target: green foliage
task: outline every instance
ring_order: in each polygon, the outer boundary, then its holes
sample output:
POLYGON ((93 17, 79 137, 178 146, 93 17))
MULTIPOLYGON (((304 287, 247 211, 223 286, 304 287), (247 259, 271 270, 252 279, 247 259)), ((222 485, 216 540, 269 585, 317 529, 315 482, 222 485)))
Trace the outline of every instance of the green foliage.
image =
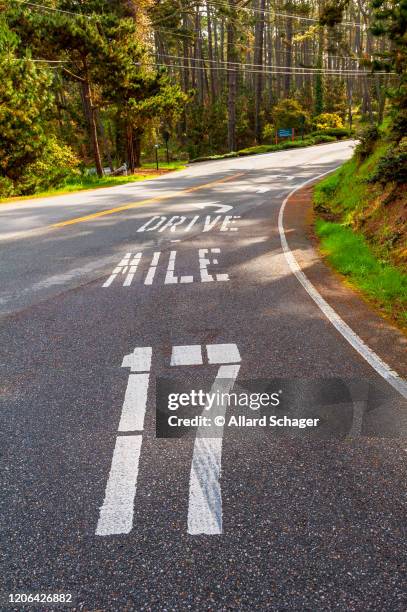
POLYGON ((173 124, 179 117, 188 98, 180 89, 177 85, 171 86, 163 73, 155 82, 157 92, 149 91, 150 95, 145 97, 132 95, 132 97, 128 98, 127 103, 131 119, 138 128, 145 126, 146 122, 155 117, 161 117, 166 125, 173 124))
POLYGON ((336 142, 336 137, 325 134, 319 134, 312 137, 310 136, 306 138, 292 141, 290 140, 284 141, 277 144, 265 144, 241 149, 237 152, 228 153, 223 155, 216 155, 201 157, 190 160, 192 162, 204 161, 237 157, 241 157, 267 153, 289 149, 306 147, 321 143, 330 142, 336 142))
POLYGON ((372 0, 373 14, 374 20, 371 30, 374 35, 388 37, 392 43, 390 51, 374 61, 374 69, 391 70, 397 72, 400 77, 400 81, 396 86, 389 89, 389 97, 391 98, 394 110, 393 135, 397 140, 406 135, 407 127, 407 47, 406 43, 407 35, 407 9, 406 0, 393 0, 389 2, 385 0, 372 0))
POLYGON ((0 176, 0 198, 7 198, 13 196, 15 192, 14 185, 13 181, 7 177, 0 176))
POLYGON ((318 212, 327 212, 331 216, 338 218, 347 223, 352 224, 355 218, 362 214, 364 208, 369 200, 368 181, 375 169, 377 162, 387 149, 387 145, 378 141, 372 154, 362 161, 360 157, 356 154, 336 171, 317 184, 314 189, 314 199, 315 207, 318 212))
POLYGON ((325 94, 323 103, 325 113, 334 113, 340 116, 343 122, 346 118, 347 106, 347 100, 346 85, 345 81, 331 77, 325 77, 324 88, 325 94), (325 95, 327 91, 330 95, 325 95))
MULTIPOLYGON (((396 104, 392 114, 392 127, 394 131, 394 135, 398 138, 396 139, 401 138, 407 134, 407 107, 401 107, 396 104)), ((397 101, 396 100, 393 95, 393 100, 397 101)), ((401 99, 399 103, 402 103, 401 99)))
MULTIPOLYGON (((315 78, 315 95, 314 114, 319 115, 323 113, 324 109, 324 82, 322 70, 321 72, 317 72, 315 78)), ((322 57, 318 61, 319 67, 323 66, 322 65, 322 57)))
POLYGON ((2 75, 2 86, 0 90, 0 193, 1 197, 31 192, 60 180, 69 174, 77 161, 68 147, 59 143, 50 130, 49 124, 53 102, 51 90, 52 76, 50 71, 43 67, 39 67, 28 57, 18 58, 16 54, 18 39, 16 35, 9 31, 3 19, 0 23, 0 71, 2 75))
POLYGON ((332 28, 336 25, 342 21, 343 13, 345 9, 349 4, 349 0, 329 0, 322 5, 323 7, 320 16, 320 24, 332 28))
POLYGON ((327 202, 331 202, 339 186, 340 182, 340 172, 338 171, 330 175, 320 182, 314 187, 314 208, 320 213, 326 212, 330 212, 330 208, 327 206, 327 202))
MULTIPOLYGON (((382 165, 392 159, 393 145, 389 144, 386 132, 374 143, 371 154, 362 160, 356 155, 335 172, 316 185, 314 189, 314 208, 324 218, 317 221, 317 232, 320 237, 323 250, 328 256, 330 263, 339 271, 348 276, 349 280, 377 303, 398 322, 407 325, 407 276, 405 272, 405 243, 407 227, 403 213, 403 205, 405 206, 405 191, 401 188, 393 189, 396 173, 393 164, 386 181, 383 177, 382 185, 372 181, 372 176, 382 177, 384 173, 382 165)), ((406 168, 404 159, 404 178, 406 168)))
POLYGON ((263 140, 271 140, 275 135, 275 129, 273 125, 273 124, 267 122, 264 125, 262 134, 263 140))
POLYGON ((45 145, 40 156, 31 164, 28 165, 20 178, 18 189, 21 194, 35 193, 39 191, 57 187, 61 183, 70 176, 79 175, 78 167, 80 163, 79 159, 75 155, 70 147, 59 142, 55 136, 51 136, 45 145))
POLYGON ((337 136, 331 134, 325 133, 313 133, 315 134, 309 136, 309 138, 313 140, 315 144, 322 143, 334 142, 337 140, 337 136))
MULTIPOLYGON (((60 13, 32 11, 23 6, 10 11, 8 16, 13 28, 22 39, 23 46, 28 46, 38 55, 49 60, 66 60, 63 70, 63 77, 82 88, 82 102, 85 119, 84 126, 88 133, 87 140, 91 143, 96 166, 101 173, 100 149, 97 123, 101 126, 100 113, 105 106, 114 107, 117 135, 116 145, 122 156, 125 150, 131 157, 132 167, 139 162, 141 137, 150 124, 162 124, 168 129, 177 121, 188 97, 178 86, 171 83, 165 71, 150 69, 145 47, 140 44, 131 7, 125 2, 112 3, 107 0, 90 0, 86 5, 86 12, 98 14, 97 20, 60 13)), ((78 15, 78 4, 72 0, 72 7, 70 2, 64 3, 64 8, 71 9, 78 15)))
POLYGON ((342 128, 344 127, 342 119, 338 114, 334 113, 323 113, 313 118, 313 124, 316 129, 321 131, 333 128, 342 128))
MULTIPOLYGON (((228 26, 235 28, 234 61, 249 62, 253 52, 255 15, 229 6, 210 7, 213 35, 215 20, 223 19, 221 35, 217 21, 218 49, 212 49, 213 66, 209 61, 208 19, 201 10, 195 16, 195 7, 183 1, 174 13, 173 0, 135 2, 103 0, 56 0, 46 5, 69 11, 73 14, 41 9, 32 5, 0 0, 7 22, 0 22, 0 63, 5 92, 0 92, 0 187, 3 193, 44 189, 47 175, 52 187, 71 173, 70 156, 79 156, 84 166, 96 166, 100 175, 104 165, 120 166, 126 159, 132 169, 136 167, 144 150, 159 139, 164 128, 171 133, 171 149, 191 157, 208 158, 227 149, 229 71, 222 69, 221 58, 228 60, 228 26), (146 27, 148 17, 165 28, 166 35, 151 25, 148 32, 141 31, 140 24, 146 27), (62 62, 49 68, 45 64, 31 62, 30 57, 62 62), (182 55, 190 56, 189 69, 175 66, 182 55), (156 68, 155 63, 169 60, 174 66, 156 68), (65 155, 67 160, 66 173, 59 162, 65 155), (194 66, 202 51, 204 65, 194 66), (152 54, 154 32, 157 55, 152 54), (13 57, 6 66, 2 63, 8 57, 13 57), (73 150, 66 149, 64 143, 68 143, 73 150)), ((347 101, 345 80, 323 74, 323 53, 350 53, 345 48, 349 42, 339 30, 323 30, 319 24, 297 28, 296 23, 290 45, 294 63, 301 57, 303 42, 309 41, 308 52, 304 45, 304 61, 318 69, 311 78, 292 77, 288 86, 284 76, 263 75, 261 83, 260 115, 264 139, 277 151, 349 136, 337 121, 319 122, 311 135, 310 114, 332 114, 344 119, 347 101), (294 127, 297 138, 302 131, 306 140, 280 142, 277 149, 272 142, 275 128, 294 127), (273 104, 289 88, 290 98, 273 104)), ((236 147, 243 156, 260 150, 250 147, 255 141, 254 73, 238 71, 236 95, 233 99, 236 113, 236 147)), ((315 15, 316 6, 287 0, 284 10, 306 16, 315 15)), ((394 120, 395 132, 399 135, 407 130, 407 113, 398 105, 394 120)), ((342 8, 333 6, 322 6, 322 21, 329 25, 342 8)), ((276 23, 271 36, 285 36, 286 25, 276 23)), ((282 63, 289 32, 283 39, 277 64, 282 63)), ((352 93, 356 105, 360 101, 361 87, 356 84, 352 93)), ((388 25, 397 20, 395 14, 384 19, 388 25)), ((401 0, 395 0, 394 4, 398 10, 401 0)), ((378 11, 386 6, 378 1, 378 11)), ((267 64, 265 52, 261 61, 267 64)))
POLYGON ((303 127, 308 128, 310 124, 310 118, 309 113, 302 108, 297 100, 288 98, 281 101, 273 107, 272 112, 273 121, 276 128, 292 128, 299 130, 303 127))
POLYGON ((53 101, 49 88, 51 81, 51 74, 46 70, 37 67, 29 57, 21 59, 17 58, 15 51, 17 42, 15 35, 9 32, 3 20, 0 24, 0 69, 2 84, 0 91, 0 163, 1 173, 14 181, 19 179, 26 166, 34 161, 41 153, 43 147, 47 140, 46 125, 46 120, 53 101))
POLYGON ((367 295, 380 305, 387 313, 391 314, 401 323, 407 324, 407 274, 388 264, 379 261, 372 252, 363 236, 355 234, 352 230, 340 224, 318 219, 316 223, 316 232, 320 239, 322 251, 326 254, 329 262, 367 295))
POLYGON ((216 154, 207 156, 203 156, 195 158, 190 159, 190 163, 193 163, 209 161, 223 159, 235 158, 239 156, 237 152, 228 152, 230 153, 220 154, 216 154))
POLYGON ((326 128, 322 131, 324 132, 317 131, 309 133, 311 137, 316 136, 324 135, 328 135, 334 137, 338 139, 344 138, 348 138, 352 135, 350 131, 346 128, 326 128))
POLYGON ((388 150, 385 155, 380 158, 377 164, 375 173, 371 176, 370 181, 385 184, 389 182, 395 182, 399 184, 407 184, 407 137, 405 137, 397 144, 392 145, 388 150))
POLYGON ((362 131, 358 136, 359 142, 355 150, 356 155, 362 160, 366 159, 373 151, 380 134, 379 130, 377 126, 369 126, 362 131))
MULTIPOLYGON (((26 196, 22 196, 22 199, 52 196, 67 193, 122 185, 156 178, 157 174, 151 172, 151 168, 155 168, 155 164, 149 163, 144 165, 149 169, 140 174, 134 174, 126 176, 108 176, 99 177, 95 174, 78 174, 76 171, 54 188, 47 188, 43 191, 38 191, 34 194, 26 196)), ((160 168, 168 171, 185 169, 185 165, 180 162, 173 162, 169 164, 160 162, 160 168)), ((4 201, 13 196, 18 195, 13 192, 7 193, 1 186, 2 180, 0 177, 0 201, 4 201)))

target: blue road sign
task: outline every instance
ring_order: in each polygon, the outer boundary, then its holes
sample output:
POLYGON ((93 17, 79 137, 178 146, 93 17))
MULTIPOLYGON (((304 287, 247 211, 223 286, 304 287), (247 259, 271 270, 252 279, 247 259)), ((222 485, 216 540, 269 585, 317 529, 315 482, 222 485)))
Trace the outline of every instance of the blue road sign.
POLYGON ((287 128, 289 129, 283 128, 282 129, 278 129, 277 133, 278 135, 278 137, 291 137, 293 134, 293 128, 287 128))

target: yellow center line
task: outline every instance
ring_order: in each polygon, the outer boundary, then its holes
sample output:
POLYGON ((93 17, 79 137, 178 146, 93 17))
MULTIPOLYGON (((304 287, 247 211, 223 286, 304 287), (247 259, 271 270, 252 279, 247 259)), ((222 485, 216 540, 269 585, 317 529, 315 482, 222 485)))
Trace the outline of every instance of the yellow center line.
POLYGON ((141 201, 130 203, 117 207, 64 221, 53 224, 51 227, 57 228, 75 224, 91 220, 104 216, 145 205, 155 202, 173 198, 183 194, 200 190, 214 185, 232 180, 245 174, 245 172, 241 172, 212 182, 185 189, 178 192, 166 195, 152 197, 141 201))

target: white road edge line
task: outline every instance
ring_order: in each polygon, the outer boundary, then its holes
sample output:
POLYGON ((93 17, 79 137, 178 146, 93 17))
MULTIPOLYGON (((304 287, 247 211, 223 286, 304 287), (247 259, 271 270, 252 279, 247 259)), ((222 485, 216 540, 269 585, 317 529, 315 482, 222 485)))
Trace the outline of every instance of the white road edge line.
POLYGON ((302 271, 295 257, 288 244, 284 230, 283 221, 285 207, 290 197, 296 192, 308 184, 314 182, 319 179, 336 170, 339 166, 307 180, 296 187, 289 193, 283 202, 280 209, 278 219, 278 226, 282 248, 289 267, 298 280, 330 322, 358 353, 370 364, 373 369, 400 393, 403 397, 407 398, 407 382, 385 362, 369 347, 362 340, 324 299, 302 271))

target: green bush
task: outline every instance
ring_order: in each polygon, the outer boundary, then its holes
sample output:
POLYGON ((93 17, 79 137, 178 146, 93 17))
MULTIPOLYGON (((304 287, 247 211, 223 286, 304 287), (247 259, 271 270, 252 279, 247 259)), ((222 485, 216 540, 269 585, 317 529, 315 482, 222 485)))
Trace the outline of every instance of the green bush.
POLYGON ((311 132, 311 136, 327 135, 337 138, 335 139, 344 138, 348 138, 352 135, 351 134, 349 130, 345 128, 326 128, 328 129, 313 131, 315 132, 311 132))
POLYGON ((290 141, 288 140, 282 143, 281 143, 280 147, 283 149, 299 148, 301 147, 310 146, 316 143, 314 141, 313 139, 305 139, 303 140, 298 140, 290 141))
POLYGON ((324 133, 321 133, 314 135, 313 138, 316 144, 318 143, 331 142, 335 142, 338 140, 335 136, 324 133))
POLYGON ((193 163, 200 162, 216 160, 221 159, 233 158, 238 157, 238 153, 236 152, 228 152, 230 153, 206 156, 202 156, 192 159, 189 160, 189 163, 193 163))
POLYGON ((272 111, 273 121, 276 128, 293 128, 297 131, 308 128, 310 124, 310 116, 301 106, 298 101, 288 98, 281 101, 273 107, 272 111))
POLYGON ((8 178, 6 177, 0 177, 0 198, 5 198, 10 197, 14 195, 14 185, 12 181, 8 178))
POLYGON ((243 156, 257 154, 261 154, 276 150, 278 145, 257 145, 259 146, 250 147, 243 149, 239 150, 238 153, 239 156, 243 156))
POLYGON ((370 182, 377 182, 385 185, 388 182, 395 182, 400 184, 407 183, 407 137, 404 137, 399 144, 391 147, 384 156, 380 158, 377 164, 375 174, 370 178, 370 182))
POLYGON ((55 136, 50 136, 43 150, 41 155, 37 160, 26 167, 18 183, 15 187, 16 193, 23 194, 30 194, 59 186, 66 179, 74 175, 78 176, 80 174, 78 170, 79 160, 75 155, 70 147, 60 143, 55 136))
POLYGON ((290 140, 281 141, 277 144, 267 144, 244 148, 238 151, 222 155, 217 155, 201 157, 191 160, 191 163, 202 161, 207 161, 232 157, 240 157, 252 155, 261 154, 289 149, 305 147, 326 142, 336 142, 336 137, 324 133, 320 133, 313 136, 309 135, 302 139, 292 141, 290 140))
POLYGON ((407 108, 398 108, 394 115, 392 126, 395 134, 397 138, 404 137, 407 133, 407 108))
POLYGON ((377 126, 369 126, 362 131, 358 136, 359 140, 359 143, 354 151, 361 161, 362 161, 372 154, 376 143, 380 135, 379 130, 377 126))
POLYGON ((274 126, 270 123, 266 123, 263 128, 263 133, 262 133, 264 141, 265 140, 271 140, 275 135, 275 130, 274 126))

